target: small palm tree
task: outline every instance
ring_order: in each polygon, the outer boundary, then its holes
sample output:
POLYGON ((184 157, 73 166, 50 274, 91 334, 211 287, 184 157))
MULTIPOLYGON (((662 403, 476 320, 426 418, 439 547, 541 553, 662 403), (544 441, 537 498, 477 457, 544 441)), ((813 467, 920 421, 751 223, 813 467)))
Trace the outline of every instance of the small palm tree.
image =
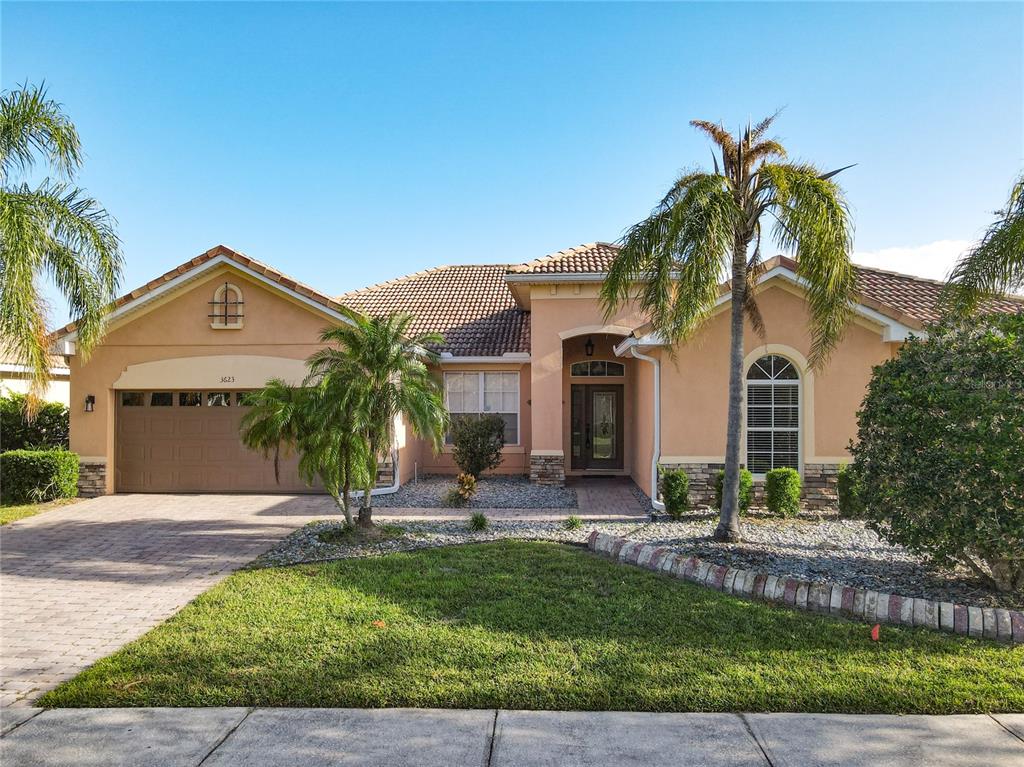
POLYGON ((309 483, 318 477, 345 517, 347 527, 354 526, 351 508, 351 491, 353 487, 365 487, 368 477, 376 474, 369 474, 368 467, 370 463, 369 447, 358 427, 353 401, 358 389, 356 382, 349 377, 350 368, 307 378, 307 384, 312 384, 307 431, 299 438, 298 447, 300 452, 299 471, 309 483))
POLYGON ((831 179, 839 170, 824 174, 809 164, 785 162, 786 151, 778 141, 764 137, 774 120, 774 115, 735 136, 711 122, 696 120, 690 124, 707 134, 719 149, 721 165, 715 157, 713 172, 698 171, 682 174, 649 217, 630 228, 622 238, 621 248, 602 287, 601 297, 607 313, 632 300, 650 316, 653 325, 671 345, 688 338, 709 314, 718 299, 720 282, 727 277, 731 285, 731 337, 726 458, 721 518, 715 533, 716 540, 740 540, 738 504, 741 420, 743 396, 744 315, 762 336, 765 329, 753 288, 761 269, 762 220, 768 215, 774 220, 772 235, 779 248, 796 251, 798 274, 805 282, 813 343, 810 355, 812 365, 820 368, 840 339, 849 316, 855 287, 855 272, 849 258, 853 232, 840 188, 831 179))
POLYGON ((350 404, 358 433, 365 439, 367 449, 363 496, 358 521, 361 526, 372 526, 372 490, 375 485, 378 461, 386 456, 394 444, 396 418, 403 417, 415 434, 431 443, 435 450, 439 449, 449 421, 439 384, 426 367, 438 357, 427 348, 444 340, 436 334, 412 335, 408 332, 413 318, 403 312, 384 317, 370 318, 354 315, 352 323, 325 330, 321 335, 321 343, 336 345, 316 352, 308 361, 312 376, 337 374, 340 379, 351 383, 350 404))
POLYGON ((25 86, 0 94, 0 342, 12 350, 32 371, 32 393, 41 394, 49 378, 49 346, 47 330, 47 304, 40 290, 40 278, 49 276, 66 298, 76 322, 79 352, 86 356, 102 336, 104 315, 120 283, 123 265, 121 251, 113 220, 99 203, 70 182, 83 162, 79 135, 60 105, 48 98, 44 87, 25 86), (22 179, 42 158, 59 180, 46 179, 34 188, 22 179))
POLYGON ((952 271, 949 284, 944 294, 947 307, 955 313, 965 315, 974 311, 983 299, 1016 290, 1024 286, 1024 174, 1013 185, 1006 207, 995 214, 999 217, 990 226, 978 244, 962 257, 952 271))
POLYGON ((280 483, 280 459, 282 454, 289 455, 295 450, 300 439, 309 430, 310 416, 310 393, 307 389, 291 386, 282 379, 274 378, 267 382, 264 388, 248 393, 244 402, 251 409, 243 416, 240 426, 241 441, 250 449, 258 452, 266 458, 273 456, 275 482, 280 483))

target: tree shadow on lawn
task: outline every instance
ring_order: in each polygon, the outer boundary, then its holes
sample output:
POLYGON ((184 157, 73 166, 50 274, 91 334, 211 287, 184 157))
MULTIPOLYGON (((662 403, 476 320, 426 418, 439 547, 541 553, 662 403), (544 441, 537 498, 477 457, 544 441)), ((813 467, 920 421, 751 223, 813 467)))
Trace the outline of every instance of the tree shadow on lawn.
POLYGON ((873 711, 940 712, 1019 709, 1024 703, 1024 651, 917 629, 884 629, 881 643, 871 642, 867 626, 743 601, 553 544, 505 542, 393 555, 377 559, 239 573, 195 602, 172 620, 48 696, 44 705, 251 705, 491 707, 540 709, 873 711))

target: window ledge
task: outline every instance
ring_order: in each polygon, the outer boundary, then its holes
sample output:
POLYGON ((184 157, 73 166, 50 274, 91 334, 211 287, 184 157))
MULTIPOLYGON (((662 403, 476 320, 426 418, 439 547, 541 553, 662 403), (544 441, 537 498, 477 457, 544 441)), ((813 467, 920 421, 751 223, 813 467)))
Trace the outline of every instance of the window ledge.
MULTIPOLYGON (((501 453, 504 454, 523 454, 526 452, 524 446, 520 444, 514 445, 507 445, 502 448, 501 453)), ((441 454, 448 455, 453 453, 453 446, 449 445, 444 445, 441 450, 441 454)))
POLYGON ((210 328, 216 330, 238 330, 243 328, 243 323, 231 324, 217 324, 211 323, 210 328))

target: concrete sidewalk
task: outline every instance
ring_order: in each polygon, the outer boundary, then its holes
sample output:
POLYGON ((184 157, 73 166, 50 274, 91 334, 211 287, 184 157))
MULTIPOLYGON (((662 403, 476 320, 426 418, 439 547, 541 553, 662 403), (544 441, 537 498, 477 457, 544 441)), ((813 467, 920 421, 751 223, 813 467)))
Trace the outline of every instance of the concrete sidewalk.
POLYGON ((180 709, 66 709, 46 711, 25 708, 4 710, 0 760, 4 767, 71 765, 78 767, 266 766, 373 765, 432 767, 537 767, 627 767, 656 764, 743 767, 812 767, 828 765, 862 767, 1018 767, 1024 763, 1024 714, 952 716, 769 714, 655 714, 620 712, 573 712, 484 710, 212 708, 180 709))

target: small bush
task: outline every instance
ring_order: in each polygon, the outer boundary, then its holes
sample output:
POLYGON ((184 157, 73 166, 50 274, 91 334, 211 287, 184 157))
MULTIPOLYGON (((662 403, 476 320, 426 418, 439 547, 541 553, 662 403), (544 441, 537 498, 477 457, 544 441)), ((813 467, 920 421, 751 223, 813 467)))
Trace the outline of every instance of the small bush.
POLYGON ((840 516, 850 519, 863 519, 865 515, 864 506, 860 498, 859 479, 855 465, 842 465, 839 470, 837 480, 838 505, 840 516))
POLYGON ((502 458, 501 451, 504 445, 505 424, 502 418, 496 415, 483 415, 479 417, 463 417, 454 419, 451 425, 450 436, 453 447, 453 459, 462 471, 478 480, 483 472, 496 468, 501 464, 502 458))
POLYGON ((69 442, 69 409, 62 404, 51 402, 43 403, 32 420, 28 420, 25 415, 26 395, 11 393, 0 398, 0 432, 5 450, 34 450, 67 449, 69 442))
POLYGON ((777 468, 766 473, 765 494, 766 505, 770 513, 778 516, 787 517, 795 516, 799 511, 800 507, 801 483, 799 472, 791 468, 777 468))
MULTIPOLYGON (((751 472, 745 468, 741 468, 739 479, 739 513, 743 514, 747 512, 753 500, 753 476, 751 472)), ((719 471, 715 483, 715 502, 716 508, 721 509, 723 501, 723 490, 725 471, 719 471)))
POLYGON ((582 528, 583 522, 581 518, 575 515, 571 515, 564 521, 564 529, 572 531, 582 528))
POLYGON ((488 528, 489 524, 488 518, 481 512, 476 512, 471 515, 469 523, 469 527, 471 531, 478 532, 484 531, 488 528))
POLYGON ((661 475, 662 489, 662 495, 666 511, 672 519, 678 520, 690 509, 688 496, 689 486, 689 478, 684 469, 662 469, 661 475))
POLYGON ((40 451, 16 450, 0 453, 0 502, 6 504, 35 503, 76 496, 79 473, 79 455, 65 450, 44 450, 40 451))
POLYGON ((460 473, 456 478, 456 486, 449 490, 445 498, 445 502, 447 506, 457 508, 465 507, 471 500, 477 489, 477 479, 470 474, 464 473, 460 473))

